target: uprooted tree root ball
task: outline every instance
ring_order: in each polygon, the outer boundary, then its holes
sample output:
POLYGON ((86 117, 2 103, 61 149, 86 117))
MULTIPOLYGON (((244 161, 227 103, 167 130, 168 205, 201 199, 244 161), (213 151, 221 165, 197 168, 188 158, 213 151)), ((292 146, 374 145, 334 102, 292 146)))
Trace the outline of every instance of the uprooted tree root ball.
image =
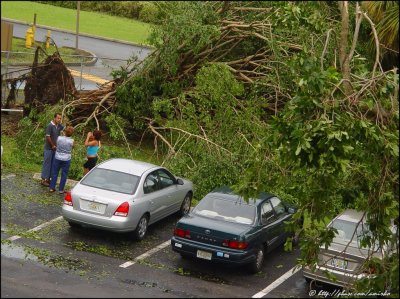
POLYGON ((74 79, 70 71, 64 63, 58 52, 49 55, 40 47, 36 48, 34 60, 30 73, 24 74, 19 77, 5 80, 7 83, 11 84, 12 88, 8 97, 6 107, 7 108, 15 102, 15 85, 19 82, 25 82, 24 94, 25 98, 24 111, 24 116, 28 116, 33 108, 38 112, 42 112, 46 105, 54 105, 63 102, 63 114, 68 116, 71 124, 75 126, 87 124, 91 119, 95 118, 98 128, 99 125, 97 116, 105 112, 111 113, 115 103, 115 95, 116 81, 112 80, 102 85, 97 89, 92 91, 79 91, 76 89, 74 79), (48 57, 42 62, 38 62, 39 52, 40 50, 48 57))
POLYGON ((39 47, 35 50, 35 55, 31 73, 25 77, 26 83, 24 90, 25 100, 24 115, 28 115, 34 107, 38 112, 43 111, 45 104, 53 105, 57 103, 61 100, 66 101, 77 96, 77 91, 75 87, 75 83, 72 75, 65 65, 58 52, 56 52, 45 59, 43 63, 38 62, 39 51, 44 51, 39 47))

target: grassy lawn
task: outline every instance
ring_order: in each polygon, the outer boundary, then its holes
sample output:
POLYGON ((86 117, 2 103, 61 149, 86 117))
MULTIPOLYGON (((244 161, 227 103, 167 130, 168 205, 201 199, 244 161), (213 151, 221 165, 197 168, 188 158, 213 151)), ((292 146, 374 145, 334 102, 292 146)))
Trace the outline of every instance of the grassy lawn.
MULTIPOLYGON (((36 46, 40 46, 50 55, 56 52, 56 48, 53 44, 47 49, 45 49, 45 44, 37 40, 31 48, 25 48, 25 39, 17 38, 14 37, 12 43, 12 52, 22 52, 20 53, 12 53, 9 57, 9 64, 20 63, 25 63, 29 64, 33 63, 34 55, 35 49, 36 51, 36 46)), ((66 47, 62 47, 58 49, 60 54, 64 62, 81 62, 81 57, 72 57, 66 55, 78 55, 87 56, 91 54, 81 50, 75 51, 75 49, 66 47)), ((7 56, 6 53, 1 53, 1 59, 2 63, 6 63, 7 56)), ((44 53, 41 50, 39 56, 39 61, 43 61, 46 57, 44 53)), ((91 57, 83 57, 83 62, 89 61, 93 58, 91 57)))
MULTIPOLYGON (((126 18, 111 16, 95 12, 89 12, 80 10, 79 32, 84 33, 142 44, 147 44, 146 41, 149 35, 151 28, 149 24, 126 18)), ((1 17, 19 20, 26 22, 33 23, 34 13, 37 13, 37 25, 44 25, 67 30, 76 31, 76 10, 64 8, 28 1, 1 1, 1 17)))

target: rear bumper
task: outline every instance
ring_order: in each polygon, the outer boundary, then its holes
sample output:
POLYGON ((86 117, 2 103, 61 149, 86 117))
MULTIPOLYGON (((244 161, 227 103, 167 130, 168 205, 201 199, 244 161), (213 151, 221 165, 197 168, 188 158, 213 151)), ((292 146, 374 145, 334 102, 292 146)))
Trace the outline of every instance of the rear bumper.
POLYGON ((354 274, 321 266, 317 266, 314 273, 310 268, 306 267, 303 268, 303 275, 307 278, 331 285, 342 287, 351 287, 355 281, 369 276, 363 273, 359 274, 354 273, 354 274), (336 277, 336 281, 331 280, 325 275, 325 270, 336 277))
POLYGON ((117 232, 129 232, 135 230, 136 226, 132 221, 129 221, 128 217, 113 216, 109 217, 93 214, 88 213, 75 210, 70 206, 64 204, 61 213, 64 219, 69 222, 73 222, 82 225, 104 230, 112 231, 117 232))
POLYGON ((185 239, 173 236, 171 239, 171 247, 173 251, 192 257, 197 258, 197 251, 200 250, 211 253, 212 254, 211 261, 216 262, 233 265, 241 265, 249 263, 255 260, 255 252, 251 249, 247 251, 227 249, 228 248, 214 246, 185 239))

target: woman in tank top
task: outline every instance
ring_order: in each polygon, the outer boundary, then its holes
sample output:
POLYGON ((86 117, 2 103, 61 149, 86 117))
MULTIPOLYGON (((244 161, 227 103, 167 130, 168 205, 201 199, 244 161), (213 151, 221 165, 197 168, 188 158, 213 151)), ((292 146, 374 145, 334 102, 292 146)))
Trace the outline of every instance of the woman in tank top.
POLYGON ((98 155, 97 153, 101 145, 100 141, 102 134, 103 133, 99 130, 95 130, 92 134, 92 132, 88 132, 84 145, 87 146, 87 160, 85 164, 83 165, 84 169, 84 175, 86 175, 96 164, 98 159, 98 155))

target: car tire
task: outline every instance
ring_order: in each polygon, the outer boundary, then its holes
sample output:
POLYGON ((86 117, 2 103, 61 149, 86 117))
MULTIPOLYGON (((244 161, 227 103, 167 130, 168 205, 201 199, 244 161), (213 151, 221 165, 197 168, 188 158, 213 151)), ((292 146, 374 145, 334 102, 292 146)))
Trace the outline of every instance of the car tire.
POLYGON ((295 248, 299 243, 299 233, 293 233, 292 240, 292 244, 295 248))
POLYGON ((134 235, 135 239, 140 241, 141 240, 145 237, 147 231, 148 225, 148 217, 147 215, 143 215, 140 219, 136 228, 134 232, 134 235))
POLYGON ((181 205, 179 212, 180 216, 183 216, 189 213, 191 205, 192 195, 190 192, 188 192, 185 197, 181 205))
POLYGON ((183 253, 180 253, 181 258, 186 260, 191 259, 191 256, 187 254, 183 253))
POLYGON ((69 226, 72 228, 79 228, 82 226, 80 224, 73 222, 68 221, 69 226))
POLYGON ((254 274, 259 272, 261 271, 264 260, 264 255, 265 251, 263 247, 261 246, 256 249, 255 254, 256 257, 254 261, 252 261, 249 265, 249 271, 254 274))

